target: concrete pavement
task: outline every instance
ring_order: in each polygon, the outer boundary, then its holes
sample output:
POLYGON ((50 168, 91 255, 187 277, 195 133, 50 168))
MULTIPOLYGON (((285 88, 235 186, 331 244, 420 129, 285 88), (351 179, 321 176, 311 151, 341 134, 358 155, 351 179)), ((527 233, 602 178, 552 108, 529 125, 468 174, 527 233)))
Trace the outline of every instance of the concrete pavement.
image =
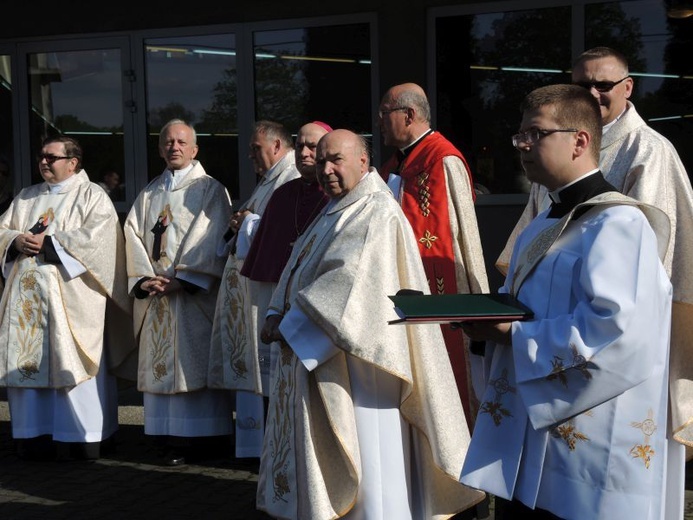
MULTIPOLYGON (((96 461, 28 462, 16 456, 10 429, 8 408, 4 392, 0 389, 0 520, 35 520, 156 520, 162 518, 168 520, 267 520, 271 517, 255 509, 254 503, 257 481, 257 467, 235 462, 230 458, 230 451, 197 463, 175 468, 159 466, 157 449, 143 431, 143 414, 140 394, 131 386, 123 386, 120 393, 119 420, 120 428, 116 436, 115 450, 96 461)), ((687 490, 684 520, 693 520, 693 491, 687 490)), ((689 465, 690 474, 687 487, 693 487, 693 466, 689 465)), ((491 515, 484 520, 495 520, 491 503, 491 515)))
POLYGON ((152 442, 144 436, 141 404, 137 402, 138 395, 129 387, 122 391, 122 405, 119 410, 120 428, 116 436, 115 450, 96 461, 30 462, 20 459, 16 456, 11 435, 7 401, 0 395, 0 520, 47 520, 89 520, 93 519, 116 520, 196 519, 205 520, 225 519, 264 520, 271 518, 256 510, 254 504, 257 479, 257 467, 234 464, 230 457, 224 456, 177 468, 162 467, 158 463, 157 451, 152 442))

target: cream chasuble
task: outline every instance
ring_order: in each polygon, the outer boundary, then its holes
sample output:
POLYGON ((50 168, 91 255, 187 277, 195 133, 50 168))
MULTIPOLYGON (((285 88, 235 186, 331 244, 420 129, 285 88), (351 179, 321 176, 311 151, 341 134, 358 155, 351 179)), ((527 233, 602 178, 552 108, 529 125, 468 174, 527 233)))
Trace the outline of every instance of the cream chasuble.
MULTIPOLYGON (((302 315, 330 341, 334 354, 309 372, 289 345, 283 343, 277 365, 272 372, 269 409, 258 484, 257 507, 278 518, 305 519, 337 518, 362 510, 362 502, 379 502, 380 486, 388 488, 390 471, 397 482, 402 474, 409 475, 411 487, 394 490, 405 498, 396 511, 384 511, 375 517, 402 518, 400 511, 420 511, 425 518, 447 518, 482 501, 484 494, 460 485, 458 480, 470 437, 440 328, 436 325, 388 325, 388 321, 397 317, 389 297, 403 287, 430 292, 411 227, 383 181, 373 169, 355 188, 329 205, 297 243, 269 306, 282 314, 288 309, 302 315), (385 446, 377 444, 378 435, 363 435, 358 423, 369 411, 373 421, 382 421, 400 435, 385 446), (392 457, 392 448, 399 445, 398 463, 382 467, 374 455, 380 453, 392 457), (391 395, 395 388, 393 408, 381 402, 368 402, 368 398, 391 395), (364 387, 370 379, 384 381, 391 390, 364 387)), ((302 340, 309 351, 315 348, 308 336, 302 340)))
MULTIPOLYGON (((258 349, 262 350, 260 356, 269 363, 269 347, 259 340, 259 331, 264 323, 264 315, 273 287, 266 288, 268 284, 253 281, 239 274, 244 261, 231 254, 226 262, 215 313, 214 328, 212 335, 212 351, 209 370, 209 385, 213 388, 225 388, 267 395, 267 390, 263 389, 258 349)), ((242 207, 261 217, 274 190, 290 180, 301 177, 295 166, 295 155, 289 152, 262 178, 252 194, 242 207)))
MULTIPOLYGON (((267 396, 267 389, 263 387, 263 372, 267 375, 270 356, 270 347, 259 340, 259 332, 264 322, 264 313, 273 289, 271 285, 253 281, 240 274, 244 259, 233 253, 228 256, 217 301, 212 335, 208 382, 210 388, 223 388, 236 390, 236 448, 235 453, 237 457, 260 457, 264 432, 264 411, 263 394, 267 396)), ((241 208, 251 210, 252 218, 261 218, 272 194, 277 188, 300 175, 295 166, 295 156, 293 152, 289 152, 264 175, 250 197, 241 208)), ((252 241, 252 236, 245 236, 246 247, 252 241)), ((246 233, 247 227, 245 222, 238 234, 246 233)))
POLYGON ((193 293, 183 290, 166 295, 134 300, 134 330, 140 347, 138 385, 140 391, 156 394, 173 394, 206 388, 209 353, 209 341, 219 280, 223 269, 223 260, 216 255, 216 242, 214 237, 222 235, 227 226, 230 214, 230 201, 224 186, 206 174, 199 162, 193 161, 194 167, 172 191, 165 188, 165 175, 158 176, 140 193, 125 222, 128 273, 131 288, 141 277, 159 275, 196 281, 200 289, 193 293))
MULTIPOLYGON (((4 273, 9 268, 0 307, 0 384, 18 388, 70 388, 98 374, 102 357, 107 301, 113 303, 113 311, 129 317, 132 305, 126 294, 123 237, 117 214, 108 196, 95 184, 91 183, 83 170, 70 178, 57 193, 51 193, 46 182, 25 189, 15 198, 11 207, 0 219, 0 251, 4 273), (46 262, 43 254, 31 257, 20 255, 10 264, 7 255, 13 241, 18 235, 33 229, 35 233, 45 232, 66 252, 75 270, 74 276, 66 266, 46 262)), ((111 367, 119 365, 135 347, 127 333, 112 337, 107 354, 111 367)))

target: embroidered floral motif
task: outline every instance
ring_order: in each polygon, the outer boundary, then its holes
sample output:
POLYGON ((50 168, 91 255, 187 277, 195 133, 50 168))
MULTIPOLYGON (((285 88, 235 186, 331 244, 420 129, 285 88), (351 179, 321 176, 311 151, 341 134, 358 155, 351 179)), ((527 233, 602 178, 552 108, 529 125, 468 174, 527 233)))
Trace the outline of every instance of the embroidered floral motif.
POLYGON ((271 435, 269 443, 271 451, 274 501, 288 502, 285 496, 292 492, 291 480, 288 476, 294 465, 289 459, 293 451, 291 443, 293 436, 291 424, 293 419, 293 403, 295 395, 297 363, 298 359, 287 345, 281 343, 280 350, 280 356, 281 362, 275 384, 275 394, 277 398, 270 413, 266 435, 271 435))
POLYGON ((548 250, 562 232, 564 220, 562 220, 539 233, 535 239, 521 252, 520 260, 513 274, 511 289, 511 294, 517 294, 520 286, 526 277, 536 264, 536 263, 548 250))
POLYGON ((428 182, 430 175, 426 172, 422 172, 416 176, 416 181, 418 188, 418 204, 422 214, 425 217, 429 216, 430 212, 430 196, 431 198, 428 182))
POLYGON ((426 230, 423 237, 422 236, 419 240, 427 249, 431 249, 433 245, 433 241, 434 242, 439 238, 436 236, 431 234, 430 231, 426 230))
POLYGON ((551 429, 551 435, 563 439, 571 451, 575 450, 578 441, 585 442, 590 440, 588 436, 576 430, 574 419, 571 419, 551 429))
POLYGON ((241 282, 239 271, 236 267, 231 267, 226 277, 227 289, 225 293, 225 303, 223 308, 228 310, 225 321, 222 326, 222 333, 228 339, 224 343, 228 345, 227 350, 229 366, 235 379, 246 379, 249 372, 245 357, 246 350, 249 346, 243 310, 244 306, 244 292, 240 286, 241 282))
MULTIPOLYGON (((585 380, 590 380, 592 376, 588 369, 589 361, 579 353, 575 344, 571 343, 570 346, 573 353, 573 357, 572 362, 568 369, 574 369, 580 371, 585 380)), ((551 374, 545 378, 548 380, 558 379, 567 388, 568 384, 566 373, 567 368, 565 366, 561 357, 554 355, 552 362, 553 368, 551 374)))
POLYGON ((17 313, 19 328, 17 332, 17 369, 21 376, 20 381, 34 380, 39 371, 43 342, 43 329, 40 325, 44 314, 43 296, 40 283, 37 279, 42 277, 37 269, 29 269, 20 276, 19 283, 19 296, 14 304, 17 313))
POLYGON ((511 386, 507 377, 507 369, 503 369, 501 377, 490 381, 490 385, 494 388, 495 392, 494 401, 486 401, 481 403, 479 411, 481 413, 486 413, 490 415, 495 425, 499 426, 504 416, 505 417, 513 417, 509 410, 503 407, 502 399, 503 395, 509 392, 515 393, 515 388, 511 386))
POLYGON ((644 443, 633 446, 629 452, 632 457, 642 459, 646 469, 649 469, 652 457, 655 455, 655 451, 650 444, 650 437, 657 431, 657 426, 654 421, 654 413, 652 409, 649 409, 647 418, 641 422, 631 422, 632 427, 640 429, 644 436, 644 443))
POLYGON ((153 374, 155 381, 162 381, 168 374, 166 362, 166 358, 172 349, 172 344, 171 339, 173 336, 171 311, 169 298, 166 296, 159 296, 152 299, 153 312, 150 313, 151 327, 149 328, 150 332, 149 352, 152 358, 152 362, 153 374))

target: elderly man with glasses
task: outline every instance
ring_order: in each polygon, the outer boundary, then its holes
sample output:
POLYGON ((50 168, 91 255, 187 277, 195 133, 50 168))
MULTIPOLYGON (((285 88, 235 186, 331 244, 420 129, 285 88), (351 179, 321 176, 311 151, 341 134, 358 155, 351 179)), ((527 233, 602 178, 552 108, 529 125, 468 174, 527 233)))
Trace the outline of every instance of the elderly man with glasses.
MULTIPOLYGON (((693 357, 693 191, 686 171, 673 145, 663 136, 648 126, 629 100, 634 86, 625 57, 618 51, 604 47, 598 47, 586 51, 577 58, 572 69, 573 83, 589 90, 599 103, 603 126, 599 165, 607 181, 624 194, 662 209, 671 221, 670 243, 664 264, 674 289, 671 337, 671 387, 672 421, 674 437, 685 446, 693 446, 693 365, 690 361, 693 357)), ((551 203, 546 189, 535 183, 532 187, 527 205, 496 264, 500 271, 506 274, 512 248, 518 235, 539 212, 551 203)))
MULTIPOLYGON (((488 292, 488 283, 474 205, 475 196, 471 171, 462 153, 440 133, 430 127, 430 106, 424 90, 418 84, 406 83, 391 87, 382 98, 378 113, 384 144, 396 148, 395 155, 380 168, 380 174, 390 187, 413 228, 432 293, 477 293, 488 292)), ((443 333, 469 426, 473 424, 476 407, 463 335, 458 329, 443 324, 443 333)))

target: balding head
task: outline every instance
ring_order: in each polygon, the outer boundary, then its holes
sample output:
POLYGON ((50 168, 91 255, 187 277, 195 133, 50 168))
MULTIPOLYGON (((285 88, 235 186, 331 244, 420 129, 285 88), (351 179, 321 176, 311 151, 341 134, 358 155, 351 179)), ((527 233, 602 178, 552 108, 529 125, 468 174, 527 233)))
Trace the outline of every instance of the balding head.
POLYGON ((430 106, 424 89, 415 83, 404 83, 391 87, 383 96, 379 109, 379 121, 385 144, 401 148, 408 146, 430 128, 430 106))
POLYGON ((328 133, 329 126, 323 124, 309 123, 304 125, 299 129, 296 140, 295 149, 296 166, 303 178, 310 181, 316 181, 315 159, 317 144, 321 137, 328 133))
POLYGON ((368 171, 369 167, 369 160, 368 145, 363 137, 348 130, 338 129, 324 135, 319 141, 316 153, 317 173, 318 179, 326 194, 332 198, 338 198, 344 196, 356 186, 368 171))

